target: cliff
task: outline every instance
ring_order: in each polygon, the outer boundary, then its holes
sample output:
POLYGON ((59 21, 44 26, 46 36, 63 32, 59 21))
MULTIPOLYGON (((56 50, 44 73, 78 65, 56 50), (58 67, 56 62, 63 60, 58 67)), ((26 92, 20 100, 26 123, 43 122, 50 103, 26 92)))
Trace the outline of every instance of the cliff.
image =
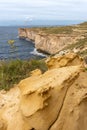
POLYGON ((33 41, 35 44, 36 49, 39 50, 40 50, 49 54, 54 54, 61 50, 69 44, 75 43, 78 38, 79 40, 79 36, 64 34, 60 34, 62 35, 58 34, 57 35, 47 34, 47 35, 41 32, 36 32, 30 29, 24 29, 20 28, 19 31, 19 37, 22 38, 33 41))
POLYGON ((19 37, 20 38, 21 38, 33 41, 35 44, 36 49, 50 54, 55 54, 62 50, 69 48, 70 50, 70 47, 74 47, 72 48, 75 52, 75 48, 79 48, 81 47, 77 47, 77 43, 86 38, 87 31, 85 27, 85 30, 82 25, 77 25, 79 26, 73 26, 57 27, 41 28, 20 28, 18 29, 19 37))
POLYGON ((52 57, 46 60, 46 62, 48 66, 48 71, 42 74, 39 70, 36 70, 32 72, 31 77, 27 78, 23 80, 16 86, 9 91, 7 92, 3 91, 0 91, 0 130, 14 130, 12 129, 19 130, 83 130, 81 129, 86 130, 87 128, 87 97, 87 72, 84 66, 84 63, 82 59, 75 54, 68 54, 61 57, 59 61, 59 56, 52 57))

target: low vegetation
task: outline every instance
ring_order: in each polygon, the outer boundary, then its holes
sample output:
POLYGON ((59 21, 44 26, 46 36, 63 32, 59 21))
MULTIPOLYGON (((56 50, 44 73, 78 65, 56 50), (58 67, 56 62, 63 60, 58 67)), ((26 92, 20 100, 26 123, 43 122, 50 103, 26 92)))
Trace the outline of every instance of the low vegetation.
POLYGON ((87 45, 87 37, 86 37, 83 39, 78 40, 75 44, 71 44, 69 45, 65 48, 63 49, 71 49, 71 50, 75 48, 84 48, 85 45, 87 45))
POLYGON ((41 28, 42 31, 48 34, 68 34, 72 33, 73 29, 72 31, 72 26, 63 26, 61 27, 53 27, 45 28, 41 28))
POLYGON ((59 26, 61 27, 58 26, 54 27, 42 27, 36 28, 38 27, 32 28, 30 29, 33 30, 35 32, 40 32, 40 31, 47 34, 71 34, 73 32, 73 28, 75 27, 71 26, 59 26))
POLYGON ((13 60, 8 62, 2 61, 0 63, 0 89, 4 89, 7 90, 12 87, 20 81, 20 80, 30 76, 30 72, 35 69, 38 68, 43 72, 45 72, 47 69, 46 65, 44 61, 45 60, 36 60, 24 61, 17 59, 18 60, 13 60))

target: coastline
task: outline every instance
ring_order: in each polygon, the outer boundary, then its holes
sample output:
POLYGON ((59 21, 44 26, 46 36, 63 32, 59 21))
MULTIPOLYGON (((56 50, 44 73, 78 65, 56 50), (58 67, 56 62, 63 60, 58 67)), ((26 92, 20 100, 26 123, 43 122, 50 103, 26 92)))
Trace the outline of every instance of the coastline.
POLYGON ((81 51, 79 47, 79 45, 81 41, 84 42, 86 37, 86 33, 87 31, 86 29, 87 23, 80 23, 82 24, 68 26, 54 27, 43 27, 23 28, 19 28, 18 30, 19 38, 22 38, 28 41, 32 41, 33 44, 35 44, 35 48, 38 49, 36 50, 45 54, 48 54, 53 55, 58 53, 62 51, 66 52, 71 51, 75 52, 79 52, 81 51))

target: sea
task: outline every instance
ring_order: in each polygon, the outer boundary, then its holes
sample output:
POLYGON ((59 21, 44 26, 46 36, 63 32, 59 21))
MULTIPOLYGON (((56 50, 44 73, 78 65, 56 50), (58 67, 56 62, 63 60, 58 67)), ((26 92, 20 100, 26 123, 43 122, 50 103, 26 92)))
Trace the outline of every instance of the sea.
MULTIPOLYGON (((9 26, 0 26, 0 60, 5 60, 18 59, 25 60, 23 59, 27 60, 41 58, 47 57, 47 55, 39 52, 37 51, 33 42, 24 40, 23 39, 19 39, 18 34, 18 28, 21 27, 25 27, 23 26, 13 26, 7 25, 9 26), (14 44, 10 45, 12 44, 9 44, 9 41, 12 40, 14 41, 14 44)), ((58 23, 56 22, 52 24, 53 23, 49 24, 48 22, 47 26, 55 26, 68 25, 75 24, 75 22, 68 22, 68 23, 63 21, 61 25, 61 22, 58 23)), ((42 25, 40 24, 36 25, 39 26, 39 25, 42 26, 46 26, 46 23, 42 25)), ((29 27, 33 27, 33 25, 31 26, 26 26, 26 28, 29 27)), ((35 24, 34 26, 36 26, 35 24)))
POLYGON ((4 26, 6 27, 0 27, 0 60, 4 60, 19 59, 33 59, 46 57, 46 55, 38 52, 35 47, 34 43, 32 42, 21 39, 19 39, 18 34, 18 27, 14 27, 10 26, 12 27, 8 26, 9 27, 4 26), (9 41, 14 41, 14 43, 13 44, 9 44, 9 41))

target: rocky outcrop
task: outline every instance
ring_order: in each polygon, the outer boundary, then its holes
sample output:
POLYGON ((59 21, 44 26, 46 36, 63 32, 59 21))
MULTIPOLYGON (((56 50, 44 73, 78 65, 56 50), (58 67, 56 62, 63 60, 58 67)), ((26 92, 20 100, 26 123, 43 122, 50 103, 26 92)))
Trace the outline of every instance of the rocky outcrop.
POLYGON ((84 37, 80 35, 68 34, 47 34, 40 31, 36 31, 32 29, 24 28, 19 28, 18 33, 19 31, 19 37, 25 39, 33 41, 35 44, 35 46, 37 50, 41 50, 42 51, 50 54, 54 54, 66 47, 68 45, 76 43, 78 39, 80 39, 84 37))
POLYGON ((74 53, 66 53, 66 55, 59 56, 61 55, 57 54, 55 56, 51 56, 48 58, 47 59, 45 62, 47 64, 48 68, 48 69, 59 68, 66 66, 71 66, 72 65, 73 66, 78 65, 82 65, 83 67, 84 63, 82 57, 81 57, 74 53))
MULTIPOLYGON (((87 72, 82 70, 84 70, 83 61, 78 58, 79 64, 73 64, 74 60, 77 61, 76 59, 76 55, 72 54, 72 55, 68 54, 68 56, 65 56, 60 59, 67 60, 72 58, 73 62, 69 66, 65 64, 65 68, 63 62, 61 62, 61 64, 63 63, 63 65, 59 67, 53 67, 47 71, 43 74, 37 69, 31 73, 31 77, 27 78, 23 80, 16 86, 9 91, 8 92, 2 91, 0 93, 0 130, 13 130, 11 129, 20 130, 82 130, 82 129, 86 130, 87 128, 87 111, 86 113, 87 105, 87 72)), ((58 59, 56 57, 55 61, 58 59)), ((54 62, 53 62, 54 64, 58 62, 54 62)))
POLYGON ((87 106, 87 81, 86 79, 87 73, 82 72, 81 74, 80 72, 80 74, 76 81, 74 82, 73 83, 69 89, 65 98, 64 103, 59 116, 51 127, 51 129, 49 130, 67 130, 65 129, 70 130, 83 130, 81 129, 86 130, 87 128, 87 123, 86 125, 87 117, 87 110, 86 112, 87 106))

